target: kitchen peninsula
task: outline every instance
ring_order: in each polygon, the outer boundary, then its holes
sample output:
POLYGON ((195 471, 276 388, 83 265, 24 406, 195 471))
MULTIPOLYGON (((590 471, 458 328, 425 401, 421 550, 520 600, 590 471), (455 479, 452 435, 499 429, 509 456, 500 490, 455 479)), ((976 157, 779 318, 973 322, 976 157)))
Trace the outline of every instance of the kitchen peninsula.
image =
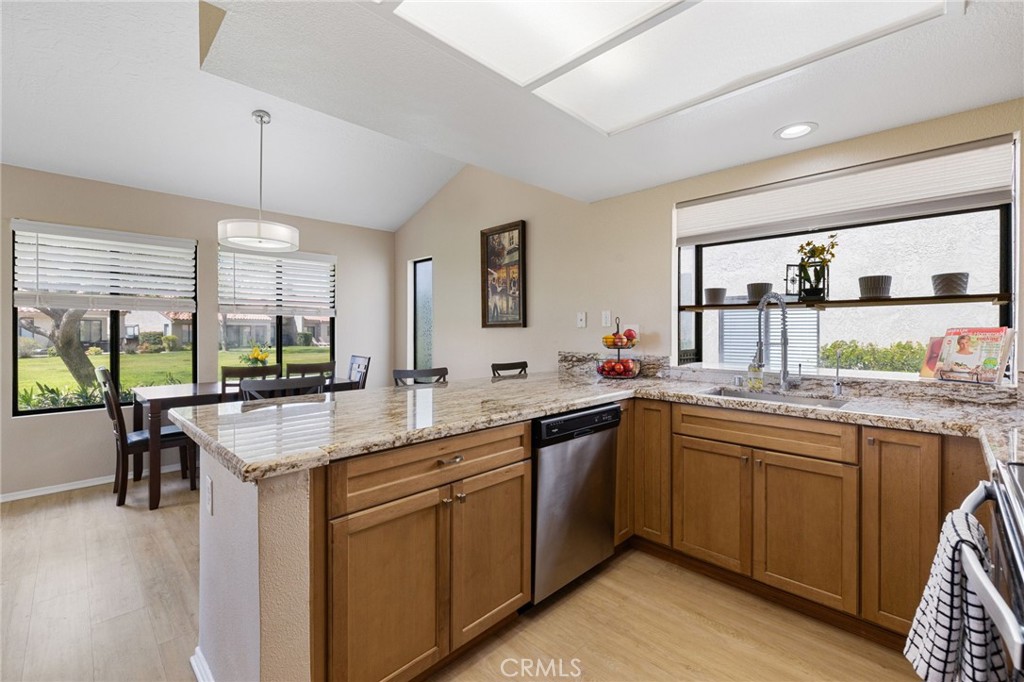
MULTIPOLYGON (((353 670, 344 633, 345 607, 338 594, 353 587, 338 578, 340 562, 332 553, 341 520, 367 514, 371 504, 440 508, 447 492, 493 471, 509 471, 501 481, 516 480, 529 493, 529 419, 609 402, 620 402, 630 415, 620 432, 616 542, 635 534, 641 549, 678 553, 746 575, 851 621, 872 621, 864 627, 899 632, 904 617, 897 605, 866 604, 872 592, 856 559, 872 525, 857 492, 889 457, 912 457, 921 479, 934 481, 934 500, 914 488, 924 515, 920 554, 933 547, 941 510, 999 458, 1014 457, 1015 427, 1024 423, 1011 392, 1001 404, 854 396, 839 409, 708 395, 723 382, 645 378, 621 382, 546 372, 522 378, 457 380, 444 387, 381 389, 173 410, 170 417, 201 445, 202 497, 200 516, 200 638, 193 664, 199 679, 318 679, 344 677, 353 670), (689 522, 684 473, 693 464, 722 455, 741 472, 751 454, 764 471, 790 467, 836 483, 850 498, 835 512, 843 530, 842 586, 799 585, 778 571, 760 576, 750 571, 750 519, 737 518, 747 545, 732 558, 724 548, 738 544, 701 536, 689 522), (378 461, 388 464, 363 472, 359 490, 344 487, 357 477, 334 467, 378 461), (932 438, 921 448, 899 434, 932 438), (799 429, 809 419, 818 420, 820 428, 799 429), (474 453, 448 465, 456 451, 474 453), (429 461, 427 472, 413 466, 429 461), (757 422, 757 432, 741 424, 757 422)), ((429 616, 443 622, 444 636, 427 642, 403 669, 402 679, 427 669, 463 643, 484 632, 529 600, 529 589, 463 629, 442 614, 447 601, 429 616)), ((754 498, 770 508, 772 491, 764 478, 756 478, 754 498)), ((755 569, 772 563, 754 547, 755 569)), ((769 527, 753 533, 784 533, 769 527)), ((395 554, 396 563, 414 558, 395 554)))

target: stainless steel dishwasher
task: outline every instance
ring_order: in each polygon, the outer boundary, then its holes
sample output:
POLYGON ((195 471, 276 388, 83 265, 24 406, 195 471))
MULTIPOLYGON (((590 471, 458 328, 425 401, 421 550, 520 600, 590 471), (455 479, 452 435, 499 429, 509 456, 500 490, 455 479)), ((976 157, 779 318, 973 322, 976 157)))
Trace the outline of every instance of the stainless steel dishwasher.
POLYGON ((538 419, 533 422, 533 433, 535 492, 534 496, 533 601, 537 603, 613 554, 614 547, 614 514, 616 435, 621 413, 619 405, 610 404, 538 419))

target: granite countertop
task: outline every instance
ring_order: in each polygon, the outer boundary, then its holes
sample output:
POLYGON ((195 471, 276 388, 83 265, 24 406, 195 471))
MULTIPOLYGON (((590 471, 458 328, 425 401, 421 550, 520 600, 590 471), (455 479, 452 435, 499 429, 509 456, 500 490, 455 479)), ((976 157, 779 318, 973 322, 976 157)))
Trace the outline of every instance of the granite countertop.
POLYGON ((1017 461, 1017 429, 1024 429, 1024 413, 1015 405, 991 405, 942 400, 895 397, 854 397, 839 409, 708 395, 719 383, 653 378, 618 380, 551 372, 519 377, 456 380, 438 387, 378 388, 264 401, 227 403, 170 410, 170 419, 242 481, 253 481, 298 470, 323 466, 334 460, 633 397, 737 409, 981 439, 990 467, 997 461, 1017 461))

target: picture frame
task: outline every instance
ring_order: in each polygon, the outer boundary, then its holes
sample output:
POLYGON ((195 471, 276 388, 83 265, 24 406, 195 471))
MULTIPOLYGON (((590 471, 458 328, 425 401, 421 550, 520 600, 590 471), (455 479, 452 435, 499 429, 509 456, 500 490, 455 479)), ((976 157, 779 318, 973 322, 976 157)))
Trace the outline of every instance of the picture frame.
POLYGON ((483 328, 506 327, 527 327, 526 304, 526 262, 525 221, 521 220, 481 230, 481 319, 483 328))

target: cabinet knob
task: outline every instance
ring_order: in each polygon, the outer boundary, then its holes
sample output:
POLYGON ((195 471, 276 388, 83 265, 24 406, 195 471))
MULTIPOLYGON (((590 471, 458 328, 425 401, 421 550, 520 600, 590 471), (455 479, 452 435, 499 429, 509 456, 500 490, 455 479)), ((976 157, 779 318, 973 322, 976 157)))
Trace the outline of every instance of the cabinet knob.
POLYGON ((755 459, 755 463, 759 466, 760 466, 763 464, 763 460, 759 459, 755 459))
POLYGON ((867 444, 870 445, 875 445, 876 441, 876 437, 868 437, 867 440, 867 444))
POLYGON ((464 457, 460 454, 458 454, 448 460, 440 459, 437 460, 437 464, 440 466, 445 466, 451 464, 456 464, 460 463, 464 461, 464 457))
POLYGON ((442 501, 442 504, 448 505, 452 503, 452 499, 450 498, 442 498, 441 503, 442 501))
POLYGON ((462 493, 457 493, 456 497, 460 503, 464 503, 466 501, 467 495, 468 494, 462 493))
POLYGON ((745 466, 749 461, 749 456, 743 455, 745 456, 741 456, 741 461, 745 466))

